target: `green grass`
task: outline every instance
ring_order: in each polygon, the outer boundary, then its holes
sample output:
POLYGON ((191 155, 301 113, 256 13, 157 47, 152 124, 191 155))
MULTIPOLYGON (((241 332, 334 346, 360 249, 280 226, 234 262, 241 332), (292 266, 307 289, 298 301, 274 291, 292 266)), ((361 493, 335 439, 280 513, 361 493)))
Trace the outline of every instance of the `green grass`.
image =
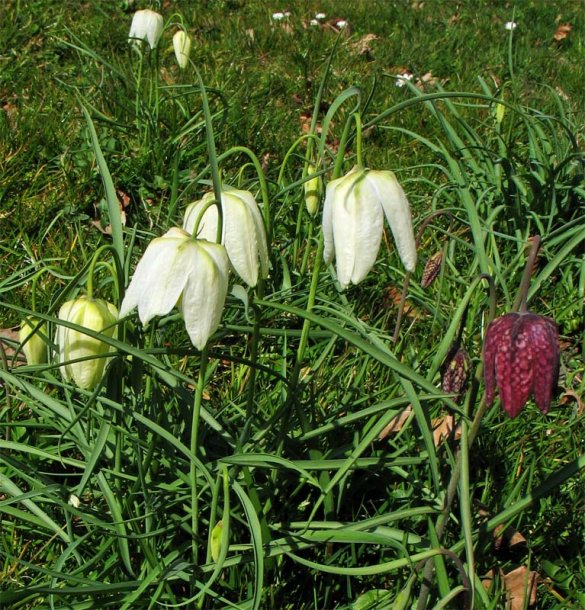
POLYGON ((149 241, 181 222, 186 205, 210 190, 214 171, 227 183, 252 191, 270 219, 271 274, 259 289, 230 293, 220 326, 203 354, 192 348, 176 310, 145 327, 131 314, 116 338, 107 340, 116 354, 100 387, 87 392, 62 379, 54 358, 39 366, 14 366, 15 340, 4 341, 0 371, 0 606, 10 608, 151 608, 155 607, 337 609, 465 607, 464 587, 473 587, 473 608, 504 608, 506 596, 503 575, 522 565, 539 573, 536 608, 581 608, 585 603, 584 452, 584 209, 583 100, 585 9, 577 2, 558 7, 546 1, 484 2, 353 2, 343 9, 333 0, 272 6, 260 1, 172 1, 157 7, 169 21, 182 21, 193 40, 192 67, 181 73, 174 61, 171 25, 155 54, 132 52, 126 37, 135 7, 121 1, 65 2, 7 0, 0 10, 0 328, 16 327, 30 311, 47 323, 49 341, 54 335, 60 305, 84 292, 92 256, 100 257, 93 282, 95 296, 117 303, 149 241), (309 127, 315 111, 317 130, 310 146, 321 151, 324 183, 354 166, 359 140, 352 113, 361 113, 364 160, 371 169, 393 169, 410 199, 416 230, 438 210, 420 237, 419 262, 408 286, 408 307, 395 344, 392 338, 405 273, 388 230, 375 267, 361 284, 342 293, 319 255, 322 216, 305 213, 303 192, 309 127), (556 319, 561 337, 561 374, 550 412, 543 417, 531 400, 517 419, 507 419, 498 402, 483 414, 482 345, 491 306, 497 316, 512 310, 528 253, 527 240, 538 233, 543 239, 529 294, 530 310, 556 319), (440 391, 441 372, 454 345, 464 347, 470 355, 469 384, 459 403, 440 391), (450 413, 463 428, 463 437, 433 444, 433 421, 450 413), (500 524, 516 529, 526 540, 513 548, 497 545, 493 532, 500 524), (441 271, 428 289, 420 285, 426 260, 441 250, 441 271), (205 83, 218 161, 209 156, 209 127, 194 67, 205 83), (413 411, 401 428, 379 439, 381 432, 410 405, 413 411), (409 85, 396 87, 396 75, 406 69, 415 75, 409 85), (218 556, 210 535, 219 520, 223 523, 218 556), (552 39, 562 22, 573 26, 566 40, 552 39), (496 295, 493 302, 480 272, 492 276, 496 295), (322 27, 307 25, 319 10, 328 15, 322 27), (291 17, 276 23, 271 13, 289 8, 291 17), (485 591, 480 581, 493 569, 493 586, 485 591), (350 26, 338 34, 336 18, 346 19, 350 26), (424 570, 435 567, 425 593, 424 570), (519 25, 512 34, 503 25, 513 19, 519 25))

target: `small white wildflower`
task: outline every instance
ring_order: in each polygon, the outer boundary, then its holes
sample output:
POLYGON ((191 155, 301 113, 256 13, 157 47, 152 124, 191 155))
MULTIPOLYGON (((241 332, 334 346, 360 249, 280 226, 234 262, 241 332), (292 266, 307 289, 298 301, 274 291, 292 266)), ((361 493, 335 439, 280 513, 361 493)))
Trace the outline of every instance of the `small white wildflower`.
POLYGON ((517 25, 517 23, 513 21, 508 21, 510 22, 506 22, 505 26, 504 26, 506 30, 512 31, 516 29, 517 25))
POLYGON ((312 26, 317 26, 319 25, 319 21, 316 19, 311 19, 310 24, 312 26))
POLYGON ((79 497, 74 494, 71 494, 68 501, 68 504, 77 509, 78 508, 80 507, 81 502, 79 498, 79 497))
POLYGON ((318 20, 322 20, 326 18, 326 14, 321 12, 315 15, 315 19, 318 20))
POLYGON ((341 29, 345 28, 348 24, 348 22, 347 21, 342 19, 342 20, 337 21, 336 24, 337 28, 341 29))
POLYGON ((283 12, 276 12, 272 14, 272 19, 276 21, 280 21, 280 20, 284 19, 285 15, 283 12))
POLYGON ((413 74, 406 72, 407 73, 400 74, 396 76, 397 80, 396 82, 396 86, 400 88, 404 86, 406 82, 412 80, 413 78, 413 74))
POLYGON ((291 16, 291 12, 289 11, 285 11, 283 16, 287 18, 291 16))

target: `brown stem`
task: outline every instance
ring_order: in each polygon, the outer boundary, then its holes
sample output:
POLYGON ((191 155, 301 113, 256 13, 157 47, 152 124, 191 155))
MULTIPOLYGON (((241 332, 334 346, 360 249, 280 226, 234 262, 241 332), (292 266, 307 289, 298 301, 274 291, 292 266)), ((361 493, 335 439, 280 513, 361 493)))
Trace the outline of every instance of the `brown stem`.
POLYGON ((532 239, 531 249, 525 266, 520 286, 516 298, 514 302, 513 309, 523 313, 527 313, 527 297, 530 286, 532 273, 540 245, 541 239, 539 235, 535 235, 532 239))

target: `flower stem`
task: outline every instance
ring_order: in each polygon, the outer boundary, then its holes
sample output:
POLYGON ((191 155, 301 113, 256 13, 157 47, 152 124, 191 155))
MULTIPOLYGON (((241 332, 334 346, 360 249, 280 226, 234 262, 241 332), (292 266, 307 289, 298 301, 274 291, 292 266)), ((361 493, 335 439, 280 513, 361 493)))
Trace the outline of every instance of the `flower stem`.
POLYGON ((513 309, 523 313, 527 313, 527 297, 530 286, 531 278, 541 241, 540 235, 535 235, 531 240, 531 248, 524 270, 521 282, 516 298, 514 302, 513 309))
MULTIPOLYGON (((201 357, 197 385, 194 400, 191 429, 190 453, 194 458, 198 451, 198 435, 201 407, 205 385, 205 375, 208 362, 208 352, 206 346, 201 353, 201 357)), ((197 475, 195 463, 191 459, 190 468, 191 502, 192 549, 193 565, 198 565, 198 536, 199 522, 198 515, 199 511, 198 504, 197 475)))

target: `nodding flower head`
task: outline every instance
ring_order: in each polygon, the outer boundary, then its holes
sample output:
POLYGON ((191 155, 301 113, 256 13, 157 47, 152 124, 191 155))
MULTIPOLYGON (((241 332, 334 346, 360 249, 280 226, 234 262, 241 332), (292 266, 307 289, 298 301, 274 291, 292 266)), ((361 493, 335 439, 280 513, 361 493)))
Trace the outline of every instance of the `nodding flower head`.
POLYGON ((150 242, 136 268, 120 309, 120 316, 124 317, 137 307, 139 317, 144 325, 156 316, 166 315, 177 305, 183 316, 187 332, 194 346, 201 350, 220 324, 228 286, 228 258, 224 246, 201 239, 194 239, 183 230, 175 227, 170 229, 166 234, 150 242))
POLYGON ((136 11, 133 17, 129 34, 129 42, 146 41, 151 49, 155 48, 162 34, 164 26, 164 21, 162 15, 154 11, 147 9, 136 11))
POLYGON ((496 386, 504 409, 512 419, 518 415, 532 394, 538 407, 544 414, 549 410, 552 393, 557 381, 559 364, 559 349, 557 324, 549 317, 528 313, 510 313, 493 320, 488 327, 483 352, 487 406, 492 405, 496 386))
POLYGON ((391 228, 399 255, 407 271, 414 271, 417 255, 409 203, 403 190, 392 171, 377 171, 355 167, 346 175, 332 181, 327 185, 323 212, 324 256, 325 262, 329 263, 336 257, 337 278, 342 287, 346 288, 350 283, 357 284, 363 280, 374 265, 382 239, 384 215, 391 228))

